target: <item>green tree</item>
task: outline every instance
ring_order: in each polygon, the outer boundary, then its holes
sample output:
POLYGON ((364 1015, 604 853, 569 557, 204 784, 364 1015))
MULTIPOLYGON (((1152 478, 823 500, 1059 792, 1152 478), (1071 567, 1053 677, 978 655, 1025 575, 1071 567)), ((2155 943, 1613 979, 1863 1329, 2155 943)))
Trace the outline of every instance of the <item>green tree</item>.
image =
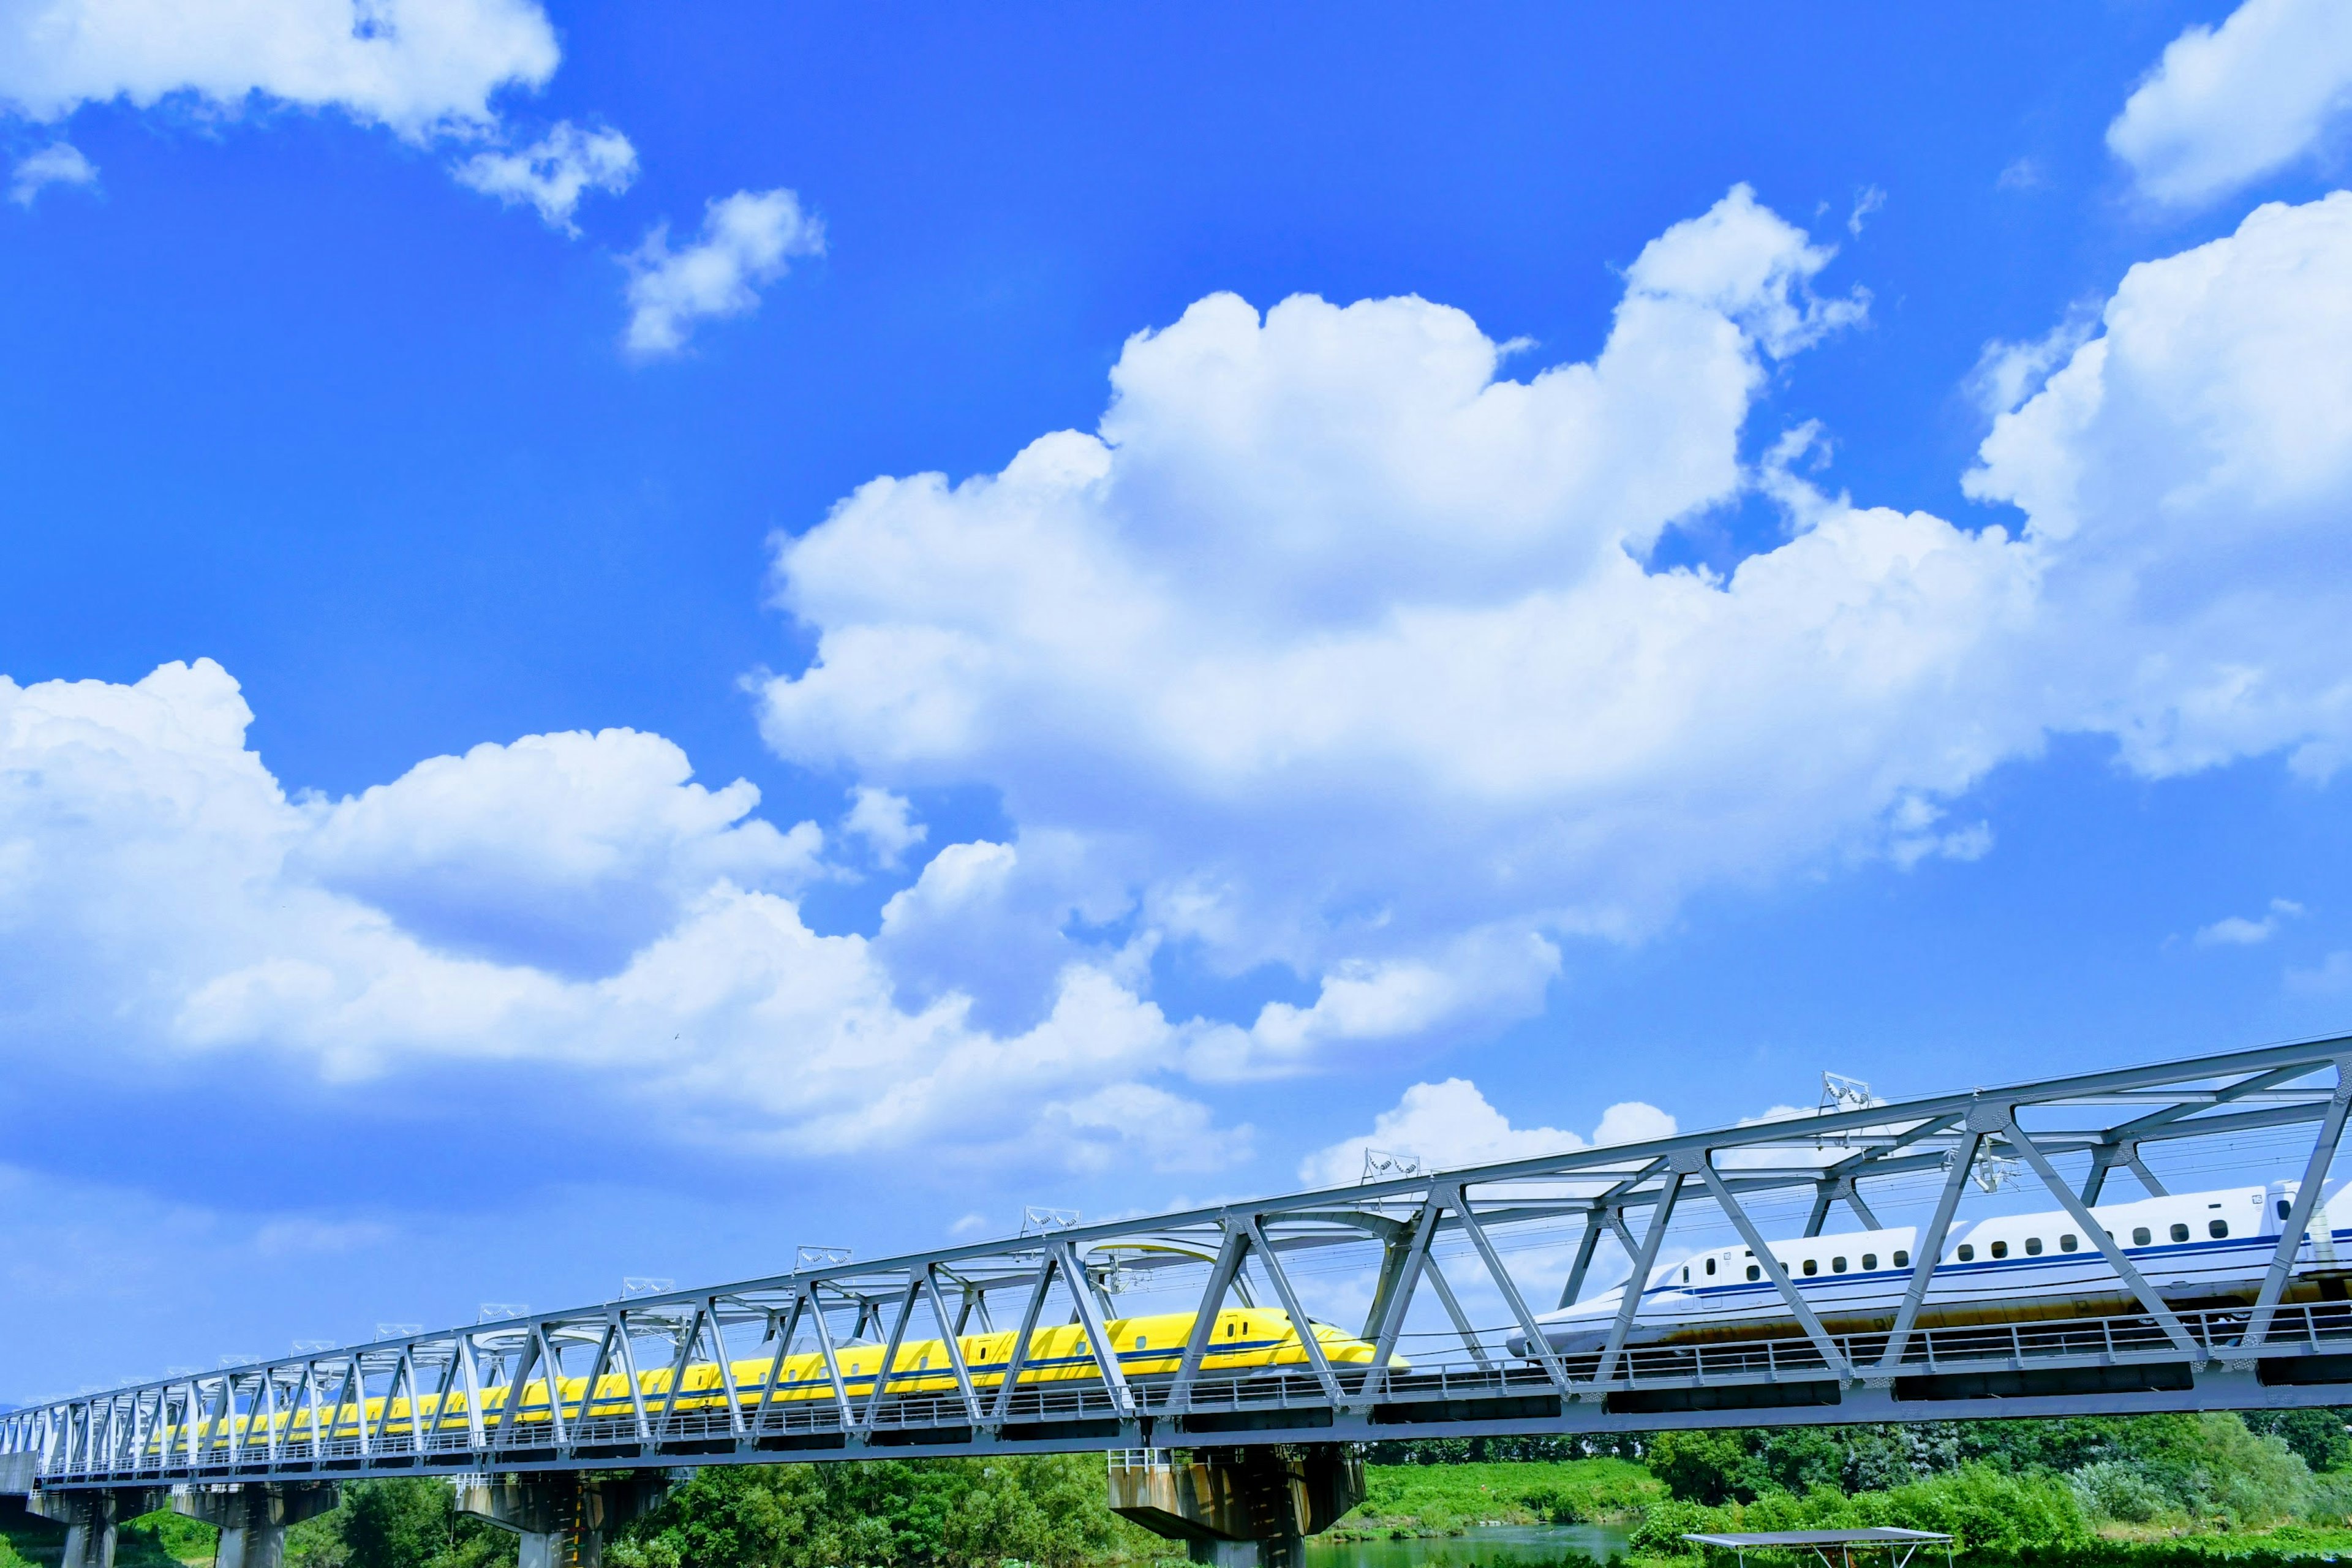
POLYGON ((2352 1421, 2352 1411, 2340 1406, 2250 1413, 2242 1416, 2250 1429, 2261 1434, 2279 1436, 2317 1474, 2352 1468, 2352 1428, 2347 1428, 2347 1421, 2352 1421))
POLYGON ((352 1486, 343 1504, 345 1516, 341 1531, 350 1568, 422 1568, 442 1555, 452 1544, 454 1501, 449 1486, 425 1479, 401 1479, 352 1486))
POLYGON ((613 1568, 832 1568, 847 1563, 870 1568, 937 1563, 958 1568, 1008 1559, 1060 1568, 1112 1553, 1153 1556, 1161 1543, 1109 1513, 1098 1457, 1074 1455, 912 1462, 889 1460, 704 1469, 644 1520, 625 1530, 605 1553, 613 1568))
POLYGON ((304 1568, 493 1568, 517 1561, 518 1537, 482 1520, 457 1513, 455 1494, 446 1483, 422 1477, 348 1484, 336 1510, 289 1531, 288 1558, 304 1568))
POLYGON ((1742 1430, 1695 1430, 1656 1434, 1644 1457, 1645 1465, 1667 1488, 1671 1498, 1713 1507, 1733 1500, 1753 1500, 1769 1484, 1767 1470, 1758 1460, 1759 1435, 1742 1430))

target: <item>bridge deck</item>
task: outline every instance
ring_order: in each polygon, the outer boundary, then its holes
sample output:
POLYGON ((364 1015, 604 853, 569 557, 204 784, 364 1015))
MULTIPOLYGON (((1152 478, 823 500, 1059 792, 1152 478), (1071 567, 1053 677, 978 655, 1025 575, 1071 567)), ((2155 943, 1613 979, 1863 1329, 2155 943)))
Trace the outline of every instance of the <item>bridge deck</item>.
MULTIPOLYGON (((2336 1404, 2352 1400, 2352 1303, 2281 1308, 2267 1343, 2244 1351, 2245 1310, 2182 1313, 2205 1361, 2186 1360, 2160 1325, 2147 1318, 2103 1318, 1922 1331, 1910 1338, 1895 1374, 1841 1383, 1816 1343, 1801 1334, 1728 1344, 1639 1347, 1625 1353, 1620 1375, 1593 1382, 1597 1352, 1567 1359, 1568 1394, 1535 1363, 1450 1366, 1377 1376, 1364 1368, 1336 1372, 1339 1399, 1305 1372, 1199 1381, 1180 1399, 1165 1375, 1129 1382, 1129 1408, 1101 1381, 1056 1383, 1016 1391, 1001 1416, 979 1425, 958 1395, 887 1397, 867 1415, 824 1400, 743 1401, 728 1409, 675 1412, 641 1428, 634 1415, 579 1418, 571 1405, 561 1442, 544 1419, 521 1424, 501 1443, 478 1444, 465 1428, 252 1445, 243 1455, 126 1452, 106 1465, 49 1470, 44 1487, 70 1488, 494 1470, 575 1469, 956 1453, 1118 1448, 1650 1429, 1664 1426, 1811 1424, 2336 1404)), ((1880 1368, 1888 1335, 1836 1336, 1850 1365, 1880 1368)))

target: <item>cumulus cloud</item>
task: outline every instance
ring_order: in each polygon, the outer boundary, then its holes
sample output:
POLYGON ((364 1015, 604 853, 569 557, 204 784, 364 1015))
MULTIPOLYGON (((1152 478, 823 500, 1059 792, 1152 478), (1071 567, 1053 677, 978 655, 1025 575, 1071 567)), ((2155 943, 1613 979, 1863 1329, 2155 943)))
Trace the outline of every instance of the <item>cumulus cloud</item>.
POLYGON ((1993 422, 1967 491, 2020 512, 1971 529, 1816 489, 1822 437, 1801 426, 1743 462, 1744 430, 1772 363, 1860 318, 1864 301, 1817 289, 1831 254, 1739 190, 1643 249, 1597 357, 1507 378, 1506 349, 1460 312, 1415 298, 1336 304, 1300 295, 1263 311, 1220 294, 1126 344, 1097 428, 1043 435, 995 474, 876 479, 776 553, 776 598, 816 634, 813 662, 764 686, 763 728, 784 757, 855 770, 878 787, 981 783, 997 791, 1024 845, 1053 841, 1052 871, 1007 847, 909 900, 986 896, 1009 930, 1025 918, 1032 994, 1070 960, 1073 898, 1121 910, 1123 938, 1230 974, 1282 963, 1316 987, 1194 1041, 1190 1067, 1205 1077, 1297 1070, 1351 1044, 1442 1039, 1538 1006, 1564 940, 1654 931, 1699 886, 1760 883, 1805 861, 1878 856, 1899 868, 1994 853, 1995 833, 1962 799, 1987 770, 2068 731, 2114 736, 2124 765, 2154 777, 2284 749, 2305 777, 2327 776, 2352 743, 2352 316, 2337 281, 2352 268, 2352 195, 2257 211, 2232 237, 2131 269, 2104 306, 2072 312, 2037 342, 1991 346, 1972 382, 1993 422), (1789 535, 1720 574, 1644 564, 1676 521, 1758 492, 1782 507, 1789 535))
POLYGON ((2300 917, 2305 911, 2301 904, 2284 899, 2273 899, 2264 915, 2258 919, 2238 916, 2226 917, 2199 930, 2193 941, 2200 946, 2249 946, 2263 943, 2276 933, 2284 921, 2300 917))
POLYGON ((289 799, 243 739, 252 715, 226 672, 205 661, 164 667, 137 684, 0 682, 0 1010, 7 1039, 80 1041, 73 1069, 103 1073, 227 1052, 262 1052, 342 1081, 502 1061, 536 1065, 630 1099, 638 1118, 668 1131, 820 1153, 992 1136, 1037 1159, 1023 1140, 1042 1124, 1079 1131, 1072 1158, 1096 1159, 1134 1131, 1150 1159, 1180 1163, 1241 1147, 1170 1091, 1142 1089, 1185 1048, 1187 1032, 1100 969, 1067 966, 1043 1018, 1015 1035, 973 1027, 968 998, 948 994, 908 1008, 866 939, 813 932, 789 894, 819 849, 814 827, 782 833, 748 815, 758 797, 746 783, 705 791, 669 742, 625 731, 536 737, 424 763, 393 783, 344 800, 289 799))
POLYGON ((2107 131, 2107 146, 2132 169, 2138 190, 2158 202, 2189 205, 2212 200, 2303 158, 2317 148, 2352 104, 2352 11, 2335 0, 2247 0, 2218 27, 2193 25, 2167 47, 2153 75, 2135 90, 2107 131))
POLYGON ((1513 1161, 1576 1151, 1592 1144, 1629 1142, 1672 1136, 1677 1129, 1674 1117, 1643 1101, 1622 1102, 1609 1108, 1591 1141, 1575 1132, 1549 1127, 1514 1127, 1467 1079, 1453 1078, 1436 1083, 1420 1082, 1407 1089, 1395 1107, 1378 1115, 1370 1133, 1340 1141, 1306 1158, 1299 1166, 1299 1179, 1311 1186, 1337 1186, 1357 1182, 1363 1174, 1366 1151, 1416 1157, 1430 1171, 1513 1161))
POLYGON ((2045 600, 2036 634, 2056 722, 2115 735, 2134 769, 2159 777, 2281 749, 2306 778, 2332 775, 2352 743, 2352 679, 2345 632, 2352 608, 2352 540, 2342 521, 2352 502, 2352 308, 2340 283, 2352 265, 2352 193, 2302 205, 2263 205, 2230 237, 2129 270, 2100 315, 2101 333, 2074 349, 2038 394, 1995 423, 1964 486, 1972 496, 2016 504, 2045 561, 2045 600))
MULTIPOLYGON (((423 146, 455 142, 477 149, 450 166, 457 182, 510 205, 530 205, 555 230, 576 237, 575 210, 588 192, 622 193, 637 174, 636 152, 622 132, 558 121, 537 142, 515 149, 497 102, 502 93, 536 90, 551 80, 561 57, 552 24, 536 0, 200 0, 164 5, 149 0, 0 0, 0 109, 41 123, 62 121, 83 105, 121 100, 144 109, 169 102, 215 118, 280 106, 340 112, 423 146)), ((658 228, 630 258, 628 347, 641 355, 676 352, 698 317, 745 313, 756 304, 756 287, 780 274, 787 258, 821 249, 821 230, 787 191, 744 192, 713 204, 700 240, 675 253, 658 228)), ((90 183, 96 173, 76 150, 62 142, 16 164, 10 196, 25 205, 46 183, 90 183)))
POLYGON ((760 793, 742 780, 713 792, 693 783, 687 755, 666 738, 625 730, 531 736, 505 746, 485 742, 462 756, 430 759, 392 783, 310 812, 310 830, 289 858, 322 886, 358 896, 437 947, 563 972, 607 972, 677 922, 688 906, 718 882, 793 891, 814 874, 823 835, 813 822, 783 833, 751 816, 760 793))
POLYGON ((864 842, 877 864, 894 870, 901 865, 906 852, 928 837, 928 826, 912 820, 911 802, 887 790, 861 784, 851 791, 852 807, 843 820, 844 832, 864 842))
POLYGON ((2065 730, 2114 736, 2121 764, 2153 778, 2272 752, 2323 779, 2352 744, 2352 195, 2257 211, 2226 238, 2131 269, 2095 320, 2006 394, 1967 488, 2017 512, 1975 531, 1821 493, 1795 470, 1817 437, 1745 430, 1775 363, 1858 318, 1860 300, 1819 290, 1829 253, 1738 191, 1642 252, 1597 356, 1505 378, 1505 348, 1459 312, 1417 299, 1253 307, 1216 295, 1126 345, 1098 429, 1044 435, 993 475, 875 479, 776 554, 776 595, 816 633, 813 663, 761 689, 765 732, 787 757, 850 770, 863 790, 843 827, 878 849, 919 826, 894 804, 919 784, 991 787, 1012 826, 1001 840, 944 845, 885 908, 874 935, 818 933, 801 917, 797 889, 823 868, 820 832, 764 825, 749 784, 705 789, 668 742, 627 731, 532 738, 437 760, 351 799, 289 798, 243 740, 250 713, 216 666, 169 666, 142 681, 0 688, 0 1038, 87 1040, 92 1064, 265 1050, 341 1079, 499 1061, 577 1072, 637 1096, 658 1125, 817 1152, 1000 1138, 1085 1161, 1233 1159, 1247 1145, 1184 1097, 1179 1079, 1239 1079, 1443 1042, 1538 1008, 1570 941, 1654 931, 1696 888, 1753 883, 1839 857, 1970 858, 1993 845, 1962 797, 1986 770, 2065 730), (1647 565, 1667 528, 1761 490, 1788 510, 1789 532, 1721 574, 1647 565), (1280 964, 1297 976, 1225 1017, 1170 1018, 1150 997, 1163 963, 1239 976, 1280 964))
POLYGON ((417 142, 446 132, 478 132, 496 121, 491 98, 504 88, 541 88, 555 71, 560 53, 552 25, 534 0, 266 0, 239 4, 211 0, 160 5, 149 0, 17 0, 0 6, 0 101, 35 121, 62 120, 82 105, 121 99, 142 107, 184 96, 215 112, 235 112, 255 99, 317 110, 332 108, 417 142))
POLYGON ((791 258, 823 254, 823 224, 803 210, 794 192, 780 189, 756 193, 746 191, 709 203, 699 237, 681 250, 669 247, 667 225, 655 228, 627 261, 630 275, 626 298, 633 312, 623 342, 632 353, 648 357, 674 353, 683 348, 696 321, 747 314, 758 306, 758 287, 782 276, 791 258))
POLYGON ((1324 988, 1317 1003, 1271 1008, 1250 1031, 1250 1051, 1410 1036, 1537 1005, 1556 962, 1551 934, 1652 930, 1699 882, 1759 877, 1834 845, 1913 837, 1910 799, 1956 791, 2016 743, 1986 644, 2032 607, 2033 562, 2002 533, 1815 499, 1801 534, 1723 577, 1642 564, 1670 523, 1746 491, 1740 433, 1772 362, 1860 319, 1862 300, 1814 291, 1832 256, 1740 189, 1642 251, 1600 355, 1508 380, 1500 345, 1459 311, 1413 298, 1336 305, 1301 295, 1264 312, 1221 294, 1126 345, 1099 429, 1043 436, 996 475, 875 479, 778 553, 778 599, 818 633, 815 662, 765 687, 764 728, 786 757, 853 768, 888 785, 981 780, 999 789, 1023 833, 1059 832, 1101 882, 1129 890, 1141 926, 1229 971, 1283 962, 1324 988))
POLYGON ((1532 932, 1504 928, 1471 932, 1425 958, 1342 961, 1322 977, 1315 1003, 1304 1007, 1275 1000, 1263 1006, 1249 1035, 1221 1034, 1205 1037, 1194 1058, 1195 1073, 1211 1077, 1251 1077, 1290 1070, 1317 1062, 1322 1047, 1337 1042, 1423 1038, 1441 1024, 1461 1031, 1538 1011, 1544 988, 1558 973, 1559 954, 1553 943, 1532 932))
POLYGON ((974 1019, 998 1029, 1026 1028, 1055 992, 1057 977, 1074 963, 1099 970, 1139 990, 1148 986, 1157 936, 1147 928, 1122 935, 1114 931, 1134 912, 1130 892, 1105 874, 1087 842, 1068 834, 1039 829, 1006 844, 983 840, 944 846, 924 867, 914 883, 890 897, 883 910, 874 945, 908 997, 961 995, 971 1002, 974 1019))
POLYGON ((1229 1129, 1215 1127, 1207 1107, 1150 1085, 1129 1082, 1110 1085, 1091 1094, 1059 1103, 1048 1119, 1074 1152, 1070 1157, 1079 1170, 1099 1170, 1129 1153, 1139 1154, 1155 1170, 1168 1173, 1221 1171, 1247 1157, 1255 1131, 1246 1124, 1229 1129))
POLYGON ((2095 302, 2071 309, 2055 328, 2039 337, 2017 343, 1998 339, 1988 342, 1963 384, 1988 419, 2012 411, 2044 384, 2050 375, 2099 329, 2098 304, 2095 302))
POLYGON ((9 199, 29 208, 41 190, 51 184, 87 186, 97 183, 98 168, 76 147, 60 141, 17 160, 11 172, 9 199))
POLYGON ((625 136, 613 130, 584 130, 568 121, 559 121, 541 141, 520 152, 482 152, 458 164, 453 172, 458 182, 509 205, 531 205, 549 226, 575 237, 579 232, 572 218, 581 198, 592 189, 615 194, 626 190, 637 174, 636 153, 625 136))

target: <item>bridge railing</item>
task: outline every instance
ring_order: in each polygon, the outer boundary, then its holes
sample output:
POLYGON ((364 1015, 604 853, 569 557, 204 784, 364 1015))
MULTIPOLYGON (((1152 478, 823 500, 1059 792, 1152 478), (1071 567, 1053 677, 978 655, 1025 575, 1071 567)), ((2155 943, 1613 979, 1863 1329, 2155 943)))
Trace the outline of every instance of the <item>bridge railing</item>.
POLYGON ((876 1261, 833 1258, 785 1275, 441 1331, 80 1394, 0 1415, 0 1453, 34 1454, 43 1478, 64 1484, 228 1473, 247 1477, 446 1463, 480 1470, 525 1454, 599 1463, 657 1457, 824 1457, 958 1432, 1043 1444, 1170 1423, 1198 1433, 1284 1411, 1389 1412, 1400 1420, 1483 1402, 1600 1401, 1628 1409, 1689 1391, 1959 1378, 2100 1369, 2323 1362, 2352 1353, 2352 1305, 2305 1300, 2314 1273, 2342 1276, 2306 1237, 2352 1105, 2352 1038, 2337 1038, 1883 1104, 1649 1141, 997 1240, 876 1261), (2105 1256, 2131 1310, 2113 1316, 1978 1326, 1922 1325, 1921 1311, 1958 1212, 2008 1180, 2039 1188, 2105 1256), (2160 1166, 2221 1169, 2217 1150, 2257 1175, 2299 1184, 2274 1247, 2235 1307, 2193 1309, 2166 1300, 2088 1214, 2117 1172, 2161 1195, 2160 1166), (1785 1332, 1706 1344, 1645 1344, 1635 1292, 1596 1351, 1554 1352, 1537 1321, 1542 1304, 1581 1300, 1599 1267, 1642 1278, 1696 1235, 1746 1244, 1786 1313, 1785 1332), (1911 1273, 1889 1325, 1871 1333, 1832 1332, 1776 1259, 1762 1226, 1801 1212, 1811 1237, 1841 1204, 1874 1230, 1877 1205, 1916 1209, 1911 1273), (1371 1363, 1336 1362, 1308 1335, 1298 1364, 1237 1374, 1219 1364, 1208 1331, 1227 1306, 1280 1308, 1295 1324, 1311 1317, 1301 1291, 1370 1295, 1356 1335, 1371 1363), (1108 1347, 1108 1325, 1142 1310, 1196 1325, 1171 1372, 1131 1373, 1108 1347), (961 1336, 994 1332, 1021 1373, 1035 1372, 1049 1325, 1067 1323, 1056 1380, 1044 1383, 964 1364, 961 1336), (593 1412, 570 1397, 527 1414, 499 1403, 553 1378, 600 1391, 593 1412), (878 1392, 869 1372, 919 1342, 944 1360, 878 1392), (788 1360, 818 1385, 811 1398, 762 1399, 788 1360), (451 1421, 407 1419, 418 1408, 462 1412, 451 1421))
MULTIPOLYGON (((1166 1376, 1130 1384, 1126 1401, 1101 1381, 1066 1382, 1017 1390, 1004 1408, 1005 1436, 1071 1423, 1119 1424, 1141 1413, 1163 1421, 1304 1411, 1373 1404, 1410 1423, 1410 1406, 1496 1400, 1550 1393, 1553 1380, 1538 1363, 1521 1361, 1423 1367, 1375 1379, 1366 1368, 1341 1373, 1337 1401, 1318 1379, 1295 1369, 1253 1376, 1202 1379, 1180 1394, 1166 1376)), ((43 1466, 44 1479, 129 1483, 232 1479, 264 1469, 289 1474, 445 1459, 453 1467, 550 1450, 551 1424, 535 1420, 489 1444, 476 1440, 463 1425, 409 1431, 404 1422, 364 1443, 358 1435, 285 1437, 271 1450, 257 1436, 233 1458, 219 1438, 185 1447, 173 1423, 134 1422, 145 1440, 119 1446, 81 1447, 60 1467, 43 1466)), ((562 1448, 581 1458, 693 1454, 699 1446, 769 1445, 850 1435, 939 1441, 971 1431, 970 1409, 955 1395, 890 1396, 865 1421, 845 1421, 839 1405, 821 1400, 745 1401, 735 1410, 672 1411, 656 1425, 647 1446, 632 1416, 579 1415, 574 1407, 562 1448)), ((1911 1338, 1896 1377, 2184 1365, 2164 1327, 2148 1318, 2105 1317, 1926 1330, 1911 1338)), ((1591 1352, 1568 1361, 1574 1391, 1583 1396, 1829 1382, 1837 1375, 1810 1338, 1788 1335, 1731 1343, 1636 1348, 1604 1380, 1589 1377, 1600 1358, 1591 1352)), ((2282 1363, 2316 1355, 2352 1357, 2352 1304, 2319 1303, 2283 1308, 2265 1343, 2247 1346, 2248 1310, 2206 1310, 2181 1314, 2195 1342, 2211 1357, 2282 1363)), ((1876 1366, 1889 1336, 1883 1333, 1838 1336, 1847 1363, 1876 1366)))

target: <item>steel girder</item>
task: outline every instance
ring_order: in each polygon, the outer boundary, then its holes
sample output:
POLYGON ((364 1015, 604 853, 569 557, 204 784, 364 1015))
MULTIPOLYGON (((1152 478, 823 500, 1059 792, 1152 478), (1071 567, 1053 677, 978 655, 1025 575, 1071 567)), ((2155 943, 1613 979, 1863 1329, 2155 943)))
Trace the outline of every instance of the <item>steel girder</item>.
POLYGON ((1300 1433, 1601 1429, 1726 1419, 1699 1395, 1749 1385, 1799 1386, 1811 1404, 1741 1405, 1740 1422, 1870 1419, 1859 1408, 1895 1400, 1906 1381, 2083 1371, 2083 1393, 1975 1400, 1911 1399, 1912 1414, 2016 1415, 2052 1408, 2203 1408, 2214 1399, 2328 1404, 2342 1387, 2255 1375, 2265 1360, 2337 1358, 2352 1381, 2352 1308, 2283 1304, 2295 1255, 2352 1110, 2352 1036, 1945 1095, 967 1245, 873 1261, 836 1260, 721 1288, 643 1296, 76 1395, 0 1415, 0 1453, 34 1453, 44 1485, 92 1487, 167 1479, 257 1479, 837 1458, 887 1445, 895 1452, 1134 1446, 1216 1433, 1215 1442, 1297 1440, 1300 1433), (2188 1313, 2167 1305, 2086 1213, 2116 1169, 2162 1193, 2146 1153, 2199 1142, 2227 1146, 2305 1130, 2300 1191, 2251 1311, 2188 1313), (1969 1177, 1988 1159, 2021 1163, 2105 1251, 2144 1315, 2010 1331, 1920 1331, 1916 1321, 1969 1177), (1690 1215, 1740 1236, 1790 1310, 1790 1333, 1713 1351, 1639 1346, 1631 1295, 1597 1357, 1556 1354, 1539 1332, 1525 1276, 1564 1261, 1563 1305, 1580 1295, 1605 1242, 1642 1278, 1690 1215), (1936 1195, 1891 1331, 1832 1335, 1773 1256, 1755 1205, 1801 1205, 1808 1236, 1842 1203, 1865 1224, 1922 1181, 1936 1195), (1369 1279, 1371 1364, 1336 1364, 1308 1333, 1300 1366, 1236 1374, 1206 1367, 1216 1310, 1269 1297, 1297 1322, 1309 1316, 1300 1269, 1369 1279), (1010 1362, 1026 1367, 1040 1328, 1066 1309, 1087 1360, 1056 1382, 977 1381, 956 1335, 989 1328, 991 1296, 1019 1302, 1010 1362), (1194 1323, 1172 1374, 1126 1373, 1108 1344, 1115 1291, 1137 1289, 1194 1323), (761 1394, 793 1353, 814 1356, 824 1373, 815 1397, 770 1401, 761 1394), (948 1366, 916 1378, 890 1368, 915 1337, 942 1341, 948 1366), (1530 1351, 1514 1362, 1465 1305, 1465 1290, 1530 1351), (881 1376, 845 1375, 843 1352, 878 1342, 881 1376), (2124 1388, 2113 1369, 2176 1368, 2124 1388), (523 1409, 522 1389, 555 1387, 544 1408, 523 1409), (747 1387, 738 1360, 766 1368, 747 1387), (484 1394, 510 1391, 486 1419, 484 1394), (1387 1364, 1409 1345, 1412 1371, 1387 1364))

